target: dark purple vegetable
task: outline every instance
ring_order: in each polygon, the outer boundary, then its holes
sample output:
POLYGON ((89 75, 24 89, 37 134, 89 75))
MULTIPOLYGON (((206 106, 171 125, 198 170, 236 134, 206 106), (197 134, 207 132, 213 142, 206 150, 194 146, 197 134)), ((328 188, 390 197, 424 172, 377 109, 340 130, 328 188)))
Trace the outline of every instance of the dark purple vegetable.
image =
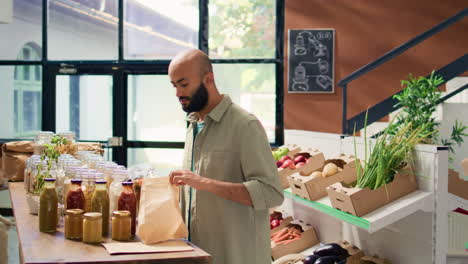
POLYGON ((320 256, 314 255, 311 255, 307 256, 305 259, 304 257, 303 264, 315 264, 316 260, 320 258, 320 256))
POLYGON ((348 257, 349 255, 347 250, 342 248, 341 246, 335 243, 328 243, 330 244, 326 244, 318 248, 313 252, 314 254, 322 257, 327 256, 339 256, 348 257))
POLYGON ((325 257, 320 257, 320 258, 316 260, 314 264, 335 264, 339 262, 341 260, 338 257, 334 256, 323 256, 325 257))

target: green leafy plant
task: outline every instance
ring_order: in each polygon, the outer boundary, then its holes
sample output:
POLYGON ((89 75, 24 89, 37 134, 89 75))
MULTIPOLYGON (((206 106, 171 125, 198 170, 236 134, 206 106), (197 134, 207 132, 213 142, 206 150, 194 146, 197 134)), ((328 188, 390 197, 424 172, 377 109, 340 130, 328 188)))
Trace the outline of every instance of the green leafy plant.
POLYGON ((419 131, 423 134, 431 134, 423 143, 432 144, 440 144, 449 147, 451 153, 454 153, 453 145, 461 145, 464 141, 463 137, 468 136, 465 132, 468 127, 457 121, 453 127, 450 138, 439 140, 438 127, 441 125, 435 120, 434 115, 438 103, 442 96, 442 92, 438 88, 444 81, 442 77, 436 75, 433 71, 429 77, 422 76, 417 78, 410 74, 407 80, 402 80, 401 83, 404 88, 401 93, 393 97, 398 100, 397 107, 402 107, 402 113, 397 116, 397 121, 387 128, 388 135, 395 135, 407 121, 412 124, 407 133, 408 135, 421 126, 425 125, 425 131, 419 131))
POLYGON ((45 149, 40 159, 42 162, 37 165, 37 172, 33 189, 33 194, 40 194, 44 185, 44 179, 50 177, 51 175, 50 173, 54 162, 57 162, 60 155, 60 151, 58 150, 59 146, 67 144, 67 140, 60 136, 54 136, 51 141, 51 144, 44 144, 45 149), (47 161, 47 166, 45 171, 43 171, 43 161, 47 161))

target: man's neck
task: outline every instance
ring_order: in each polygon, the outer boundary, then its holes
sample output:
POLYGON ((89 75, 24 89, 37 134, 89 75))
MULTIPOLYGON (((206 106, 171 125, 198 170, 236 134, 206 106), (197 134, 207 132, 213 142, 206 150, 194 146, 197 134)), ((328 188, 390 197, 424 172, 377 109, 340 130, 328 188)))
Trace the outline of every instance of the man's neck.
POLYGON ((199 121, 204 121, 207 114, 208 114, 222 101, 223 97, 223 95, 219 94, 218 94, 212 98, 212 99, 208 101, 207 105, 199 112, 198 111, 199 117, 199 121))

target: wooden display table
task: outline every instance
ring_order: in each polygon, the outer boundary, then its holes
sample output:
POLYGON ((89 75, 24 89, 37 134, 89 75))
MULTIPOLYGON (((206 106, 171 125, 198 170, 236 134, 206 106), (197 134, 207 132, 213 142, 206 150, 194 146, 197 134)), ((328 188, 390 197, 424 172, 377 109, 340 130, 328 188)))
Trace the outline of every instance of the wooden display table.
MULTIPOLYGON (((145 254, 110 255, 102 245, 91 245, 76 241, 69 240, 64 238, 63 226, 61 226, 55 234, 40 233, 38 229, 38 216, 30 214, 26 199, 26 193, 22 182, 9 184, 10 194, 18 235, 20 247, 20 252, 22 263, 107 263, 111 262, 122 263, 145 263, 166 264, 199 263, 207 264, 211 263, 211 259, 210 255, 192 244, 194 251, 184 252, 145 254)), ((105 240, 110 241, 110 239, 105 240)))

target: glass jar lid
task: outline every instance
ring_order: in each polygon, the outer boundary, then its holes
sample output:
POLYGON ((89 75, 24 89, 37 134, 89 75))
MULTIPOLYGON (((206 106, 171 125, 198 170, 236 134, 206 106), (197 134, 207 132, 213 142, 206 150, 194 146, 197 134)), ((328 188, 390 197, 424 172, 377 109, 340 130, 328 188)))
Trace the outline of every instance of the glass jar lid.
POLYGON ((97 212, 87 212, 89 213, 85 213, 84 216, 85 218, 92 219, 98 219, 102 218, 102 214, 97 212))
POLYGON ((82 215, 84 212, 84 210, 80 209, 68 209, 67 211, 66 209, 66 214, 69 215, 82 215))
POLYGON ((131 216, 131 215, 130 211, 125 210, 121 210, 119 211, 115 211, 113 212, 113 216, 120 217, 127 217, 131 216))

